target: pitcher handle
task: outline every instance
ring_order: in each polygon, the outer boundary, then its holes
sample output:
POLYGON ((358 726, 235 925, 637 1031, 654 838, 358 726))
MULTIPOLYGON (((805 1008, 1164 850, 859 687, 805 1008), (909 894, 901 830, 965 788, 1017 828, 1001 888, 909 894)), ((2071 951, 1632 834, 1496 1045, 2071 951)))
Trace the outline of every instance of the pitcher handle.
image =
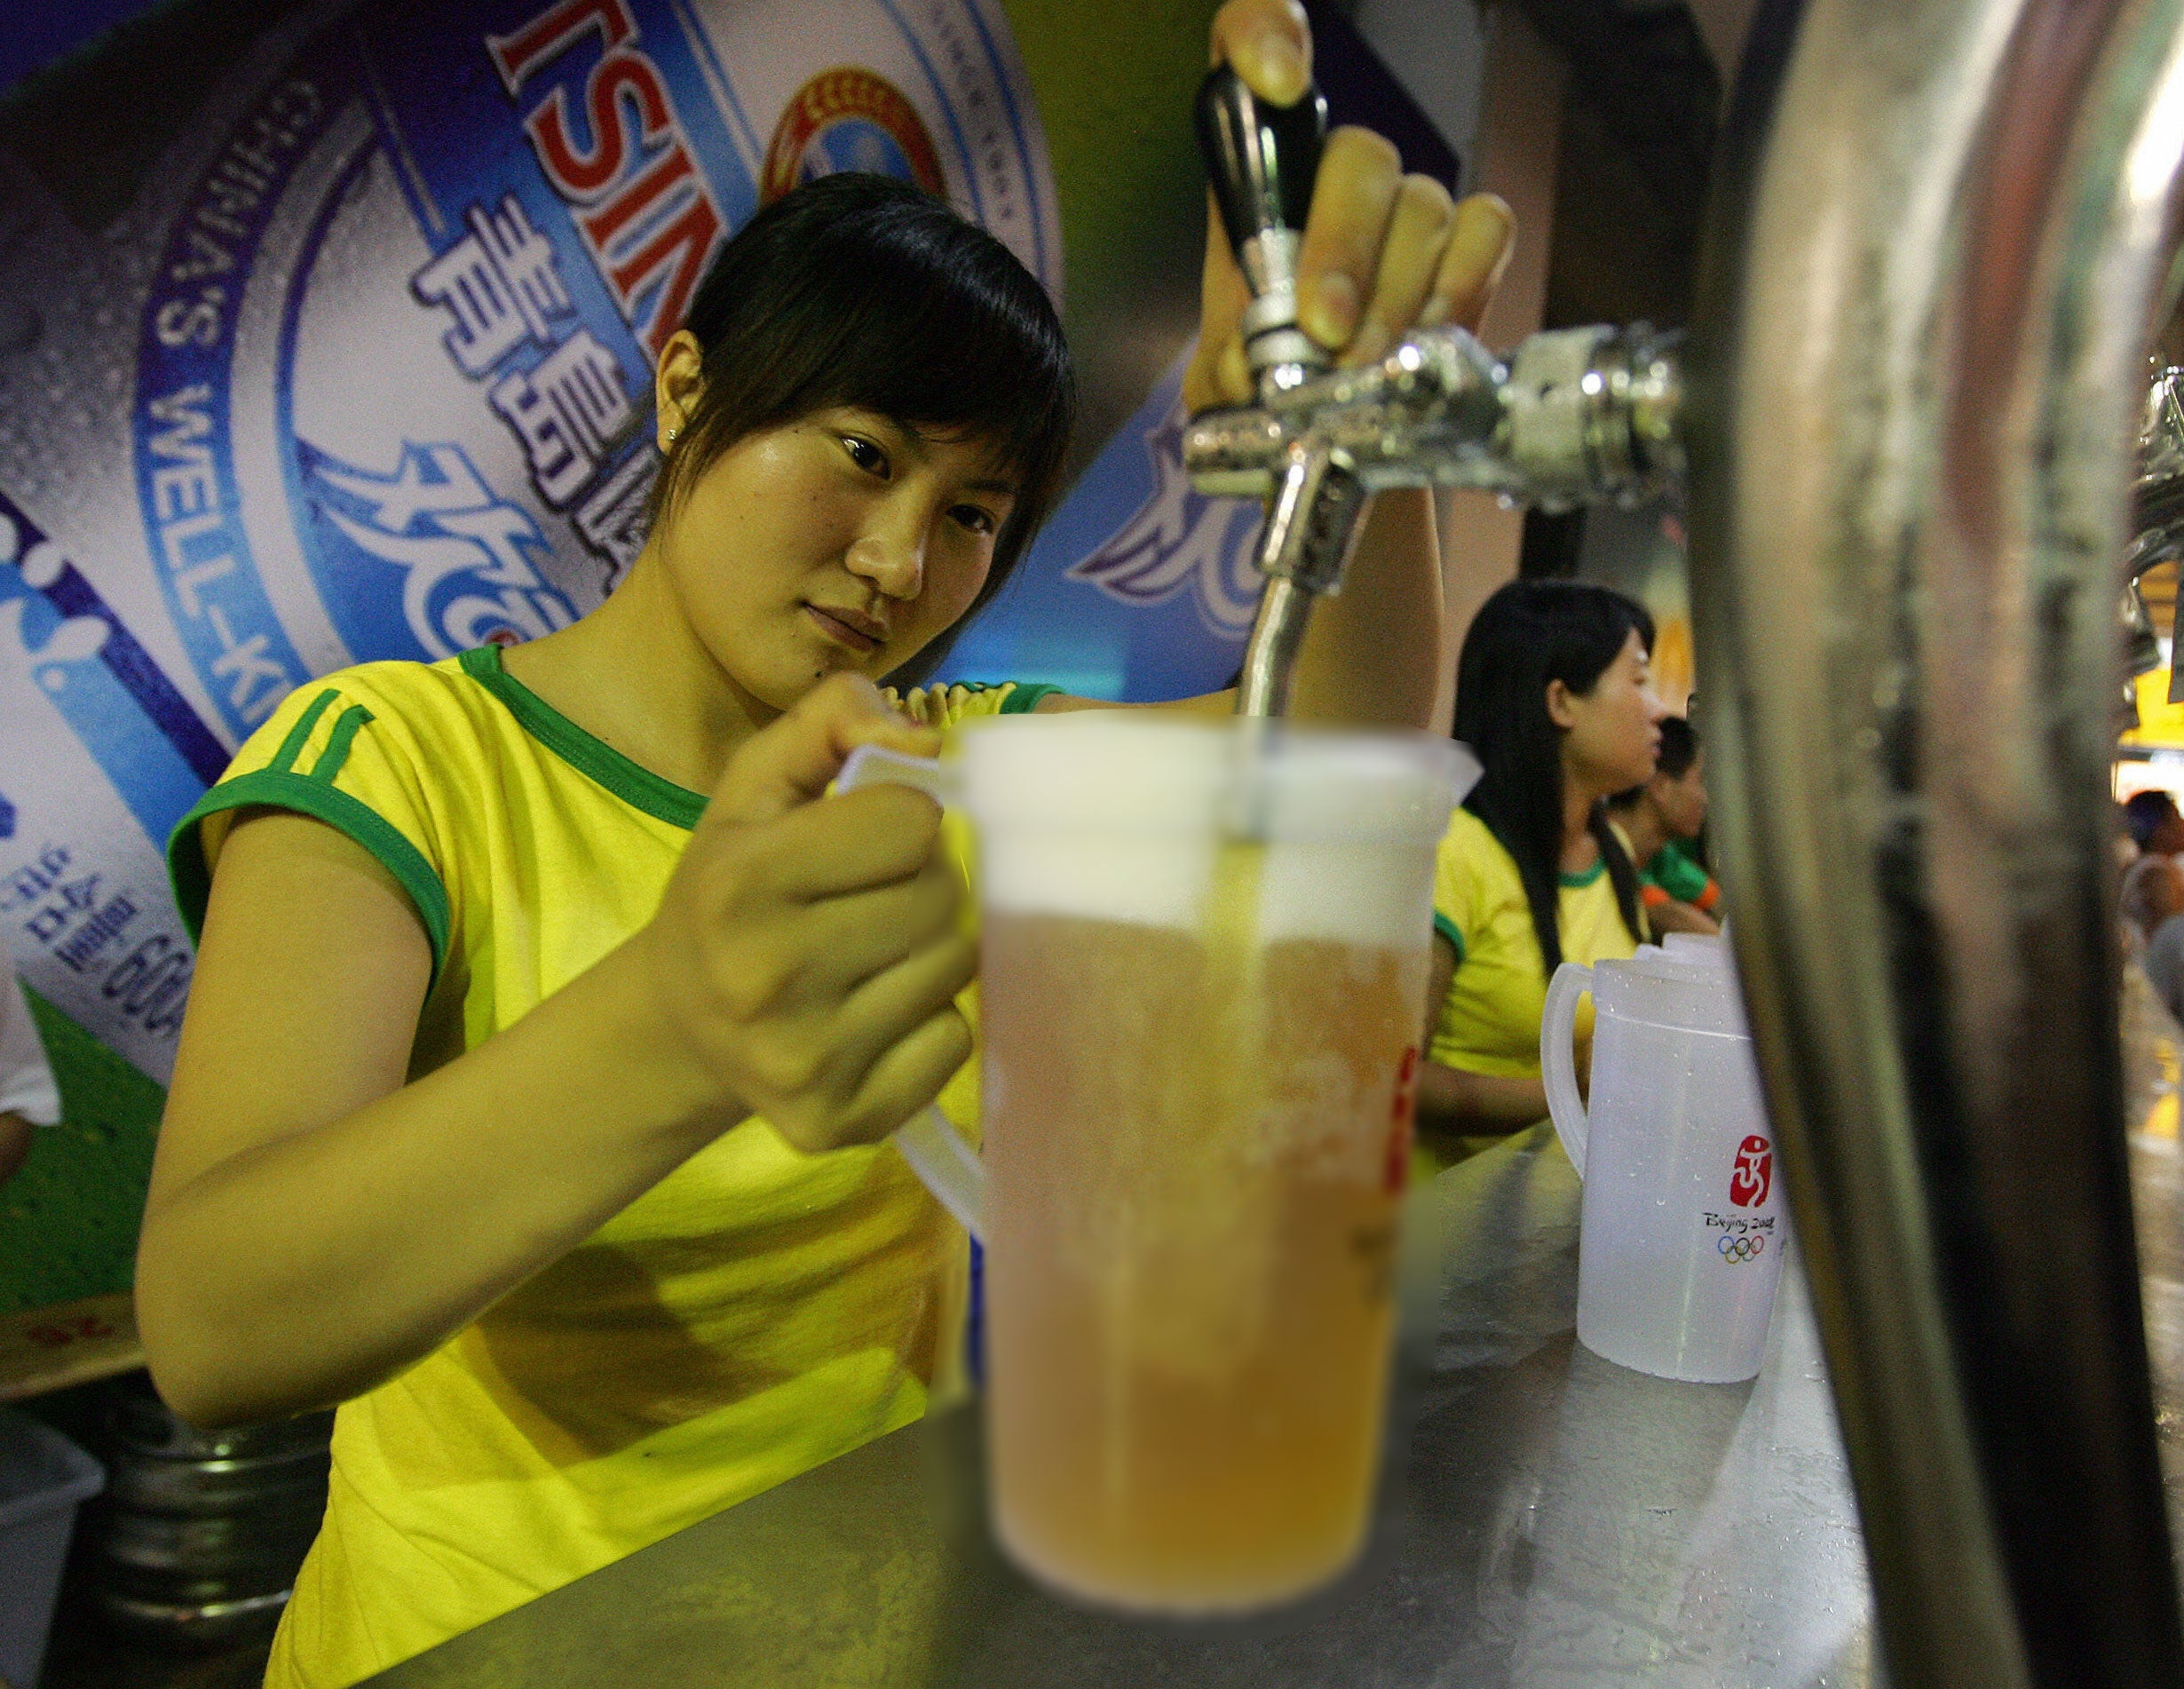
POLYGON ((903 784, 925 792, 945 806, 954 806, 960 800, 954 768, 935 759, 915 757, 870 743, 851 751, 833 785, 836 794, 878 783, 903 784))
POLYGON ((930 1105, 895 1130, 889 1140, 930 1193, 974 1239, 983 1242, 982 1207, 986 1178, 980 1159, 957 1132, 937 1106, 930 1105))
POLYGON ((1573 1167, 1582 1178, 1590 1120, 1577 1082, 1574 1055, 1575 1017, 1579 995, 1592 987, 1594 976, 1592 968, 1563 961, 1551 979, 1546 995, 1541 1031, 1541 1059, 1543 1078, 1552 1121, 1573 1167))
MULTIPOLYGON (((928 1106, 891 1133, 890 1141, 933 1196, 974 1238, 982 1241, 982 1214, 985 1177, 980 1159, 936 1106, 928 1106)), ((868 745, 851 752, 834 786, 837 793, 882 782, 908 785, 923 791, 946 805, 956 800, 953 770, 936 761, 868 745)))

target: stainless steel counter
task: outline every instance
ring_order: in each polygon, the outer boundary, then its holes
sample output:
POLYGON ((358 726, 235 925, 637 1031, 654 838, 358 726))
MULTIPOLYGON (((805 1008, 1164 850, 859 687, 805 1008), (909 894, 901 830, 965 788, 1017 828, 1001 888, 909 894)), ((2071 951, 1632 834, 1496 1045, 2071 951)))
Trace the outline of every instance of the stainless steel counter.
MULTIPOLYGON (((743 1685, 796 1689, 902 1685, 1025 1689, 1343 1685, 1345 1689, 1560 1689, 1609 1685, 1857 1689, 1878 1680, 1864 1557, 1811 1317, 1792 1255, 1761 1376, 1746 1386, 1680 1385, 1623 1370, 1572 1341, 1576 1180, 1541 1129, 1445 1175, 1412 1203, 1404 1390, 1374 1542, 1357 1572, 1331 1594, 1274 1620, 1223 1626, 1151 1624, 1080 1612, 1029 1585, 985 1542, 976 1415, 954 1412, 905 1429, 383 1674, 378 1689, 453 1689, 453 1685, 743 1685)), ((2133 1139, 2172 1518, 2184 1461, 2177 1384, 2184 1376, 2184 1168, 2174 1137, 2133 1139)))

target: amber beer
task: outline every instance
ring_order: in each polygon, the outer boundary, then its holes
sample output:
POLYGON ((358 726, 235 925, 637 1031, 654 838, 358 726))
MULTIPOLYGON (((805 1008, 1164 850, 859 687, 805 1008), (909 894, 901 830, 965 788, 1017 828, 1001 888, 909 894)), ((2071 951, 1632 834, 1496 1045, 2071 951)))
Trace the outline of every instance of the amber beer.
POLYGON ((1018 1564, 1063 1590, 1112 1605, 1180 1612, 1259 1606, 1309 1590, 1341 1572, 1363 1545, 1378 1460, 1393 1318, 1392 1265, 1424 980, 1423 944, 1400 950, 1307 939, 1273 941, 1240 958, 1234 932, 995 911, 984 929, 989 1192, 990 1424, 996 1529, 1018 1564))
POLYGON ((1121 711, 992 719, 964 732, 962 802, 977 829, 981 912, 990 1495, 997 1536, 1016 1562, 1057 1590, 1101 1605, 1175 1614, 1243 1611, 1296 1596, 1340 1573, 1363 1544, 1378 1461, 1392 1332, 1397 1208, 1407 1153, 1430 926, 1433 851, 1476 765, 1460 746, 1420 734, 1328 733, 1121 711))

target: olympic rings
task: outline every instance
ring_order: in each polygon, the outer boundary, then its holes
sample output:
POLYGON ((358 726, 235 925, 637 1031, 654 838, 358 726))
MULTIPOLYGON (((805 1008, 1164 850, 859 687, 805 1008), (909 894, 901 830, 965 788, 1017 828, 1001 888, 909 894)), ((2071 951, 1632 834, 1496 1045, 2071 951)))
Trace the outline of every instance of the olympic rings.
POLYGON ((1749 1261, 1763 1252, 1767 1241, 1764 1235, 1745 1236, 1725 1236, 1717 1241, 1717 1249, 1726 1260, 1734 1265, 1749 1261))

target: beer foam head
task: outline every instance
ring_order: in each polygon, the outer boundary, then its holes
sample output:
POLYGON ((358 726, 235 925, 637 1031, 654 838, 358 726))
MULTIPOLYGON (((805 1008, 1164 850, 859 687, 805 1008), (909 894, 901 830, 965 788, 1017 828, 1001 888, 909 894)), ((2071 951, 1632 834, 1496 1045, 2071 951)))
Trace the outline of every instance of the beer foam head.
POLYGON ((1254 741, 1238 722, 1131 710, 1000 718, 977 723, 961 740, 966 801, 978 829, 983 897, 988 908, 1187 929, 1202 924, 1223 852, 1260 844, 1259 927, 1265 938, 1318 937, 1407 948, 1420 942, 1429 917, 1431 859, 1454 804, 1477 772, 1463 747, 1421 733, 1329 732, 1274 724, 1254 741))

